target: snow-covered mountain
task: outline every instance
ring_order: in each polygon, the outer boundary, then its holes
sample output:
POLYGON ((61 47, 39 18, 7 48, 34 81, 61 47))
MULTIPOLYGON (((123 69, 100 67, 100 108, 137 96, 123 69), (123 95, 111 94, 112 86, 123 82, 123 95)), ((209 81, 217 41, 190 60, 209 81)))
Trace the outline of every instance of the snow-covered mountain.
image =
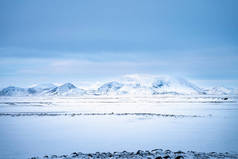
POLYGON ((78 88, 72 84, 70 83, 66 83, 62 85, 49 90, 50 91, 48 91, 43 94, 47 95, 51 95, 66 96, 70 96, 81 95, 85 94, 86 91, 82 89, 78 88))
POLYGON ((100 87, 98 88, 97 93, 100 94, 104 95, 107 94, 112 94, 116 95, 118 91, 119 92, 121 91, 119 91, 123 86, 123 84, 116 81, 111 81, 113 82, 108 82, 104 84, 100 87))
POLYGON ((190 82, 184 79, 178 78, 173 78, 166 76, 137 75, 126 75, 119 79, 103 83, 103 84, 96 89, 93 90, 89 89, 86 90, 78 88, 70 83, 66 83, 60 86, 57 86, 53 84, 43 84, 34 86, 30 88, 21 88, 12 86, 5 88, 0 91, 0 96, 70 96, 93 95, 132 95, 138 96, 162 94, 177 95, 225 95, 238 94, 238 90, 221 87, 217 87, 209 89, 205 88, 201 88, 190 82))
POLYGON ((57 87, 56 85, 49 83, 45 84, 42 84, 36 85, 32 87, 27 89, 28 93, 32 95, 34 95, 39 94, 37 95, 44 93, 42 92, 46 92, 57 87))
POLYGON ((174 78, 168 77, 146 76, 132 75, 128 75, 126 76, 125 76, 121 79, 117 81, 109 82, 105 84, 98 88, 98 94, 119 95, 125 94, 134 95, 145 95, 166 94, 205 94, 207 93, 195 85, 183 79, 174 78))
POLYGON ((219 87, 215 87, 208 89, 204 89, 204 91, 208 94, 223 95, 228 95, 232 94, 233 95, 237 95, 238 94, 238 90, 236 89, 231 88, 219 87))
POLYGON ((195 85, 183 79, 173 79, 169 78, 163 79, 159 78, 155 80, 156 81, 152 83, 152 88, 154 92, 152 93, 157 94, 206 94, 206 92, 202 90, 202 89, 195 85))
POLYGON ((77 87, 70 83, 66 83, 60 86, 56 86, 52 84, 43 84, 34 86, 30 88, 21 88, 12 86, 5 88, 0 91, 0 96, 54 96, 52 95, 59 96, 69 96, 82 95, 86 93, 86 91, 77 87))
POLYGON ((10 87, 5 88, 0 91, 0 96, 26 96, 28 93, 26 89, 13 86, 8 86, 10 87))

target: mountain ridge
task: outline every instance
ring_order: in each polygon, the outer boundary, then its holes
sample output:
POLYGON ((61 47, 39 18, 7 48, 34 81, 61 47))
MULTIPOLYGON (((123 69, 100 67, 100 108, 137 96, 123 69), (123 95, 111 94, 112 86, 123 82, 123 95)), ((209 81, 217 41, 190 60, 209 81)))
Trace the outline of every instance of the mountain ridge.
POLYGON ((215 87, 210 89, 206 88, 202 88, 182 78, 173 78, 166 76, 167 77, 153 76, 126 75, 120 79, 107 82, 103 83, 102 85, 95 89, 82 89, 77 87, 71 83, 66 83, 62 85, 58 86, 51 84, 44 84, 38 85, 28 88, 23 88, 11 86, 4 88, 0 91, 0 96, 70 96, 93 95, 152 95, 164 94, 173 95, 227 95, 238 94, 237 90, 231 88, 219 87, 215 87))

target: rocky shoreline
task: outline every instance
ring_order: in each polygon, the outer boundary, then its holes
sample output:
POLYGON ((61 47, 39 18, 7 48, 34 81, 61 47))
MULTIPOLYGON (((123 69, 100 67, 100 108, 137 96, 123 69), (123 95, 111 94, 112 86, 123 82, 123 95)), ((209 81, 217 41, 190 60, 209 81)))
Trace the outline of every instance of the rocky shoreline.
POLYGON ((114 153, 108 152, 103 152, 89 153, 73 152, 72 154, 68 155, 46 155, 42 157, 32 157, 28 159, 97 159, 95 158, 101 159, 105 159, 109 158, 114 159, 130 159, 128 158, 137 159, 238 159, 238 154, 226 152, 224 153, 211 152, 207 153, 203 152, 187 151, 188 152, 178 151, 174 152, 169 150, 155 149, 151 151, 145 151, 139 150, 136 152, 129 152, 125 151, 121 152, 112 152, 114 153))

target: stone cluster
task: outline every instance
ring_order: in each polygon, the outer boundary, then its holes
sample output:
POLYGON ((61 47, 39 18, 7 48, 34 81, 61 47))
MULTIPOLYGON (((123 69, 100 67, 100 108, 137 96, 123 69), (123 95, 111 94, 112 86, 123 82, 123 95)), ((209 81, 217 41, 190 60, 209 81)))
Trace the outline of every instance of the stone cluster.
POLYGON ((129 152, 125 151, 121 152, 112 152, 114 153, 109 152, 105 152, 87 153, 75 152, 69 155, 46 155, 42 157, 32 157, 29 159, 238 159, 238 154, 234 154, 226 152, 227 153, 208 152, 210 153, 201 152, 189 151, 185 152, 181 151, 177 151, 175 152, 168 150, 163 151, 162 149, 155 149, 151 151, 145 151, 139 150, 136 152, 129 152))

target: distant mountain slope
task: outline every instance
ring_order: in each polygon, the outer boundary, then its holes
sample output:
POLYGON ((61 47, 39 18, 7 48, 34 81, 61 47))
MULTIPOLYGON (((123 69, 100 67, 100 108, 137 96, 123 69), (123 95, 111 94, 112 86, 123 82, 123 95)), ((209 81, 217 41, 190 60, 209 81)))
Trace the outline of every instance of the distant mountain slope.
POLYGON ((215 95, 236 95, 234 94, 238 95, 238 90, 231 88, 219 87, 215 87, 210 89, 207 89, 203 90, 208 94, 215 95))
POLYGON ((40 84, 33 87, 27 89, 28 93, 32 95, 40 94, 40 93, 48 91, 48 90, 56 88, 57 87, 53 84, 49 83, 45 84, 40 84))
POLYGON ((89 90, 91 89, 86 90, 78 88, 70 83, 66 83, 60 86, 56 86, 52 84, 45 84, 37 85, 33 87, 29 88, 21 88, 12 86, 5 88, 0 91, 0 96, 71 96, 92 95, 133 95, 137 96, 162 94, 179 95, 201 95, 205 94, 212 95, 225 95, 238 94, 238 90, 221 87, 216 87, 209 89, 205 88, 201 88, 190 82, 184 79, 178 78, 173 78, 166 76, 160 76, 138 75, 127 75, 117 80, 106 82, 94 90, 89 90))
POLYGON ((66 83, 62 85, 54 88, 45 93, 47 95, 53 95, 64 96, 68 96, 83 95, 85 92, 85 90, 77 88, 77 87, 70 83, 66 83))
POLYGON ((115 81, 111 81, 113 82, 109 82, 104 84, 100 87, 98 88, 97 93, 100 94, 104 95, 107 94, 112 94, 116 93, 117 94, 116 92, 122 88, 123 86, 123 84, 115 81))
POLYGON ((5 88, 0 91, 0 96, 26 96, 28 93, 26 89, 13 86, 8 86, 10 87, 5 88))
POLYGON ((202 89, 187 81, 183 79, 179 79, 167 77, 145 76, 134 75, 124 76, 121 80, 106 83, 101 86, 98 90, 98 94, 119 95, 123 94, 138 95, 144 95, 163 94, 205 94, 205 93, 202 89))
POLYGON ((195 85, 183 79, 173 79, 169 78, 165 79, 159 79, 161 78, 157 79, 152 84, 152 89, 154 90, 154 94, 207 94, 202 89, 195 85))

